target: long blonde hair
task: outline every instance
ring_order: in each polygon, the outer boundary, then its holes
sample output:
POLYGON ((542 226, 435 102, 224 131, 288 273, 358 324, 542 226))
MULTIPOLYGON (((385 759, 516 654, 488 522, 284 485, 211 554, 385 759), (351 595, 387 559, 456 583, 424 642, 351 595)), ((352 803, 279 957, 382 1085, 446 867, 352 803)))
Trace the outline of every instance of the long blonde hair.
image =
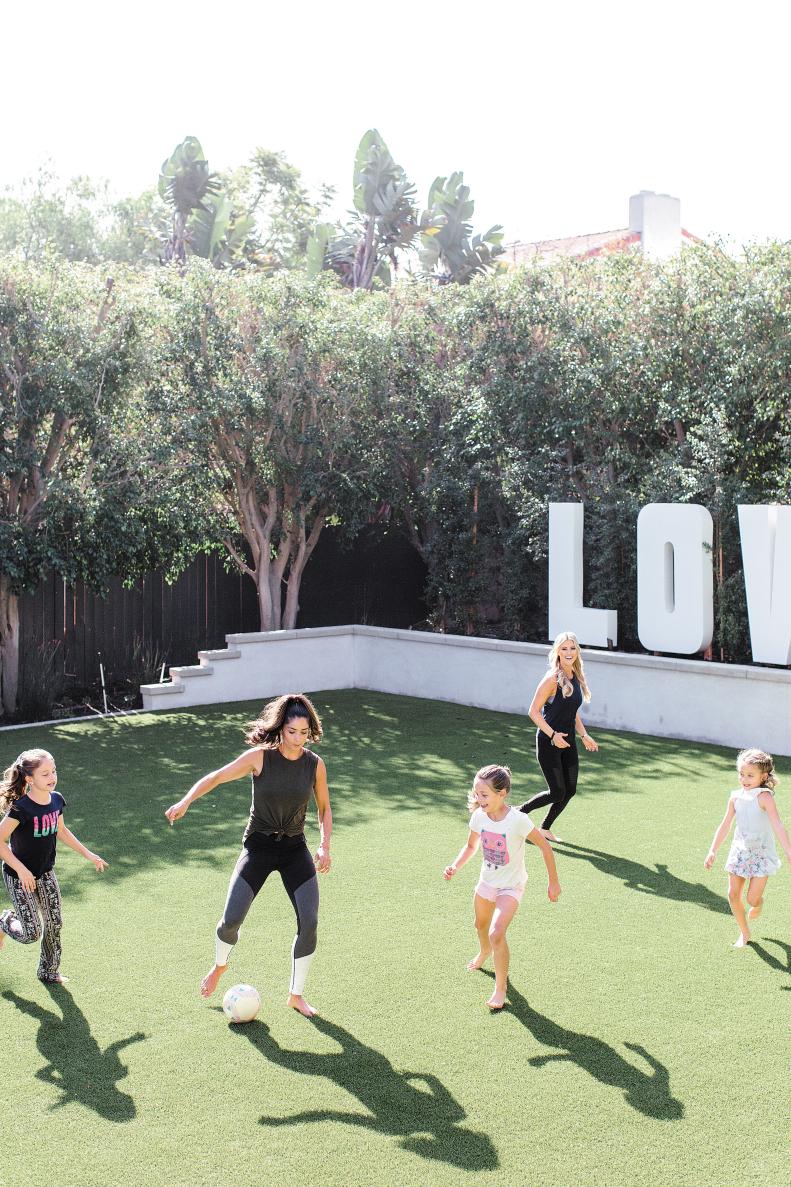
POLYGON ((776 787, 778 781, 774 773, 774 762, 771 755, 756 748, 748 748, 739 753, 736 760, 737 772, 740 772, 743 766, 749 764, 758 768, 765 776, 762 787, 771 791, 776 787))
POLYGON ((563 697, 568 697, 572 695, 573 689, 572 681, 563 672, 559 655, 559 650, 563 643, 571 641, 575 644, 577 651, 576 657, 572 666, 572 670, 580 685, 584 702, 588 703, 591 699, 591 694, 586 681, 579 643, 575 634, 571 632, 562 632, 555 638, 548 657, 548 671, 557 678, 557 683, 563 697))
POLYGON ((42 749, 35 748, 22 752, 14 762, 4 771, 0 787, 0 811, 6 812, 11 806, 15 802, 25 794, 27 780, 42 763, 52 759, 50 753, 42 749))

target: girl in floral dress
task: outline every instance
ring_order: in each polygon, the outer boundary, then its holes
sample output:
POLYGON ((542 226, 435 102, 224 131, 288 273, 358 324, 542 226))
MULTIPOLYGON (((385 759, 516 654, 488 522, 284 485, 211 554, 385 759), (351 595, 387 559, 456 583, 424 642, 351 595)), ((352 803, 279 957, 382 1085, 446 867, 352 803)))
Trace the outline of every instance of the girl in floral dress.
POLYGON ((744 948, 751 939, 747 920, 755 921, 761 914, 767 878, 781 869, 774 842, 776 835, 791 864, 791 840, 778 814, 773 792, 777 783, 772 756, 755 748, 742 751, 736 759, 741 788, 730 795, 726 813, 716 832, 704 864, 708 870, 712 867, 717 850, 726 837, 735 818, 737 827, 725 867, 729 874, 728 902, 741 931, 733 947, 744 948), (746 898, 749 909, 746 914, 742 897, 746 882, 748 885, 746 898))

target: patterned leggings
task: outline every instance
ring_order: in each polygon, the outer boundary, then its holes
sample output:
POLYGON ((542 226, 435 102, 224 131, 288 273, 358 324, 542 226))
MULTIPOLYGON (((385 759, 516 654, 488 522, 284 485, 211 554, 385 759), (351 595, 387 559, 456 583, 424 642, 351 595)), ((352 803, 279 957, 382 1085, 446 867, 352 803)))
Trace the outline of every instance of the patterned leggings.
POLYGON ((8 936, 20 943, 29 944, 41 939, 41 951, 37 975, 39 979, 45 982, 54 980, 58 974, 61 957, 61 941, 60 937, 62 922, 60 889, 53 869, 37 877, 35 891, 25 891, 20 880, 10 875, 3 869, 4 880, 14 909, 0 914, 0 929, 8 936))

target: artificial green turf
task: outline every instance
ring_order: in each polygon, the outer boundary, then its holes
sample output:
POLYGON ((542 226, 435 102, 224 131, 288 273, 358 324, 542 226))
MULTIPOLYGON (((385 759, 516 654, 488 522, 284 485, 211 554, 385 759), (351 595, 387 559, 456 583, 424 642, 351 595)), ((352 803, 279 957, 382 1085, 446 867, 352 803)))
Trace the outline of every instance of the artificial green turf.
MULTIPOLYGON (((542 787, 526 719, 445 704, 353 691, 318 694, 335 819, 332 874, 322 880, 321 939, 307 994, 322 1011, 313 1024, 284 1007, 294 917, 277 875, 268 882, 247 918, 226 984, 249 980, 262 992, 263 1008, 255 1023, 233 1028, 196 990, 213 957, 213 935, 246 817, 250 787, 227 784, 202 800, 171 830, 162 813, 199 775, 241 752, 241 727, 258 706, 238 705, 0 734, 3 767, 24 747, 42 744, 56 756, 69 827, 111 863, 104 877, 63 846, 57 866, 64 895, 64 971, 73 978, 65 990, 35 980, 36 950, 7 941, 0 958, 0 1023, 3 1028, 4 1136, 0 1183, 96 1186, 503 1184, 788 1184, 789 1018, 791 1011, 791 880, 787 866, 769 884, 766 909, 747 951, 730 948, 737 931, 726 907, 723 847, 711 874, 701 865, 735 779, 732 753, 714 747, 597 730, 601 753, 581 756, 580 792, 558 824, 570 844, 557 846, 562 901, 549 904, 541 855, 529 846, 530 887, 509 934, 512 952, 510 1007, 498 1016, 484 1009, 492 979, 463 969, 475 949, 470 906, 478 858, 447 885, 440 872, 466 839, 466 790, 475 768, 495 760, 512 765, 516 804, 542 787)), ((780 761, 779 808, 791 825, 791 761, 780 761)))

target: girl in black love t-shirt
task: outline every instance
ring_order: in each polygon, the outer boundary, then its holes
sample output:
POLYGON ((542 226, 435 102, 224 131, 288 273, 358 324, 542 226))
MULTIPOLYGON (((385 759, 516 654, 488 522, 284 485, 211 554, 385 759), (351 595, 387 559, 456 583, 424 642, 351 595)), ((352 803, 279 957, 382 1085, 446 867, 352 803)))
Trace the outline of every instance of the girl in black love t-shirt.
POLYGON ((56 791, 57 775, 53 757, 45 750, 33 749, 22 753, 4 773, 0 788, 0 811, 6 812, 0 823, 0 855, 3 877, 14 908, 0 913, 0 948, 7 935, 21 943, 31 943, 41 938, 41 952, 37 976, 44 982, 63 983, 66 979, 59 971, 61 955, 61 896, 54 869, 57 838, 93 863, 97 871, 102 872, 108 865, 100 856, 90 851, 72 834, 63 821, 64 798, 56 791))

